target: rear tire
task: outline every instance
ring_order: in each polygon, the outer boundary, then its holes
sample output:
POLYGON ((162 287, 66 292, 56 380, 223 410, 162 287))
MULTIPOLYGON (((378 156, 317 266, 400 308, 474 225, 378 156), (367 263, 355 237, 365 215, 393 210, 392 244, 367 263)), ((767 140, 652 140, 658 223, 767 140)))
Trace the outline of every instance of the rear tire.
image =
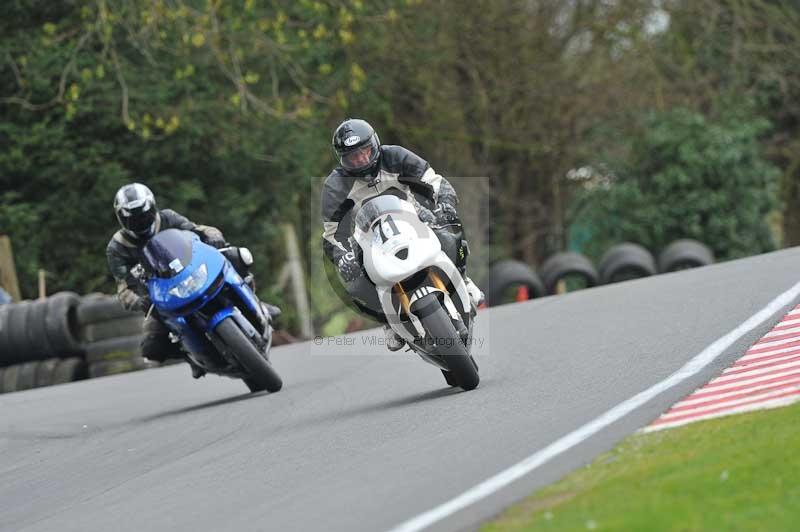
POLYGON ((435 342, 436 346, 433 353, 442 356, 456 384, 466 391, 474 389, 478 386, 480 379, 476 366, 473 362, 453 324, 450 317, 442 306, 436 294, 434 293, 425 296, 415 303, 414 308, 420 310, 416 314, 422 323, 423 327, 428 334, 429 341, 435 342))
POLYGON ((243 379, 252 392, 266 390, 272 393, 279 391, 282 387, 282 380, 272 366, 261 354, 245 335, 232 318, 228 317, 218 325, 216 331, 226 345, 232 349, 237 359, 250 375, 247 379, 243 379))

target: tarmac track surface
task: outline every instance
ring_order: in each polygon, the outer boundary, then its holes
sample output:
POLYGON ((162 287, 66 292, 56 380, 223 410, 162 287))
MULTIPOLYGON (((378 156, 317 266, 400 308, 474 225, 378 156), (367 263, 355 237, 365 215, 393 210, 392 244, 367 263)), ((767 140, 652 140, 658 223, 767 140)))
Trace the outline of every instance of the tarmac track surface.
MULTIPOLYGON (((621 402, 666 378, 708 345, 740 324, 799 279, 800 248, 738 261, 491 309, 479 314, 475 350, 483 379, 477 391, 462 392, 448 388, 440 372, 410 353, 388 355, 383 345, 368 345, 383 336, 379 329, 356 334, 319 346, 307 342, 273 349, 273 360, 285 383, 278 394, 247 394, 243 383, 212 376, 195 382, 182 365, 0 396, 0 531, 311 530, 387 530, 454 497, 591 420, 621 402)), ((739 340, 699 374, 678 385, 508 487, 432 526, 437 530, 470 529, 535 489, 590 461, 626 435, 652 421, 669 406, 724 369, 781 317, 781 311, 739 340)))

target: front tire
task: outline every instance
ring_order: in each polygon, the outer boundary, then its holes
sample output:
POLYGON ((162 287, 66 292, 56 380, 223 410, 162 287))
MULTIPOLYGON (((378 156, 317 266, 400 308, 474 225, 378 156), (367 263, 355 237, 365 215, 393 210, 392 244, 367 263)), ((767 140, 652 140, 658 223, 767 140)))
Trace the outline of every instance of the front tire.
POLYGON ((247 378, 243 379, 245 383, 252 392, 267 390, 272 393, 279 391, 282 387, 282 381, 280 377, 271 365, 261 354, 241 330, 232 318, 228 317, 218 325, 216 331, 226 345, 232 349, 237 359, 249 374, 247 378))
POLYGON ((441 371, 447 384, 452 387, 459 387, 458 383, 455 379, 454 375, 450 371, 442 370, 441 371))
POLYGON ((429 294, 420 299, 415 306, 421 310, 417 315, 428 335, 428 340, 435 343, 434 353, 441 356, 450 371, 452 377, 459 387, 467 391, 474 389, 478 386, 480 379, 477 369, 466 349, 448 314, 442 306, 436 294, 429 294))

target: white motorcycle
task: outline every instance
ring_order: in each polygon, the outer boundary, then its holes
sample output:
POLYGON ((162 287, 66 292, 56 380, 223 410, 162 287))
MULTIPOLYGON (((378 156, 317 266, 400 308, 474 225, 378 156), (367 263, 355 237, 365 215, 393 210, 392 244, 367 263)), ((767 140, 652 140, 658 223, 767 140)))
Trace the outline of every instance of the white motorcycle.
POLYGON ((470 353, 472 342, 472 331, 476 310, 472 304, 462 275, 443 249, 439 239, 429 226, 421 221, 413 204, 392 195, 383 195, 363 203, 356 216, 353 238, 363 254, 362 263, 370 280, 375 285, 381 306, 390 326, 422 358, 440 369, 449 385, 471 390, 477 387, 480 381, 478 367, 470 353))

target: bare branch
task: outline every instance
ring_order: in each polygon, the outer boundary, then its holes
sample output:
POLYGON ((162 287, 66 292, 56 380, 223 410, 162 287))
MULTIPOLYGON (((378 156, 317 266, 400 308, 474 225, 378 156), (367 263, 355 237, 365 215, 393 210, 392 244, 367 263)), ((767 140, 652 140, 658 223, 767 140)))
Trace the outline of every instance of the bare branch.
POLYGON ((93 32, 87 32, 81 37, 73 50, 69 61, 63 70, 60 78, 58 95, 55 103, 61 103, 63 100, 63 96, 66 90, 66 82, 69 74, 74 68, 77 54, 84 45, 93 32))
POLYGON ((129 91, 121 68, 116 49, 112 47, 110 50, 111 56, 114 64, 116 76, 122 92, 121 113, 123 123, 127 125, 131 122, 129 112, 129 91))
POLYGON ((24 98, 14 97, 7 97, 0 100, 4 103, 14 104, 19 105, 25 109, 35 111, 51 108, 63 103, 63 97, 66 91, 66 83, 70 72, 74 69, 77 55, 91 36, 93 32, 90 31, 82 35, 70 54, 70 58, 62 71, 59 82, 58 94, 48 102, 40 103, 33 103, 24 98))
POLYGON ((56 102, 52 101, 40 104, 34 104, 27 100, 23 98, 17 97, 7 97, 0 99, 0 102, 10 104, 20 105, 21 107, 27 110, 36 111, 43 110, 54 106, 56 102))
POLYGON ((24 82, 21 75, 20 71, 16 63, 10 53, 7 52, 6 55, 8 61, 11 67, 18 85, 19 85, 20 89, 24 89, 24 82))

